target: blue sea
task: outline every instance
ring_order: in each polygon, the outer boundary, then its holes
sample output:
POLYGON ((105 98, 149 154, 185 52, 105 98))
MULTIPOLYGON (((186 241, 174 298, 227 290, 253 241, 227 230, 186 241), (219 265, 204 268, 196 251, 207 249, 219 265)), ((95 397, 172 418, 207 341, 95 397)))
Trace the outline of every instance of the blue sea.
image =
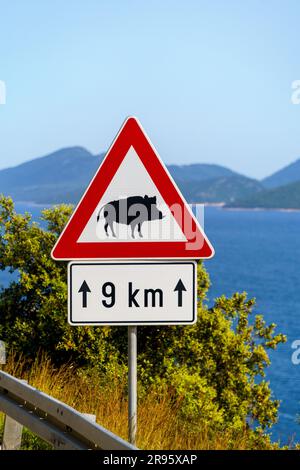
MULTIPOLYGON (((211 279, 212 286, 209 292, 209 303, 213 304, 213 299, 223 294, 230 295, 237 291, 247 291, 250 297, 255 297, 257 301, 255 313, 263 313, 267 323, 277 323, 277 331, 287 335, 289 341, 271 352, 272 363, 267 372, 267 378, 270 382, 274 398, 281 400, 280 410, 278 423, 272 428, 272 438, 288 444, 293 441, 300 441, 300 424, 297 424, 297 415, 300 411, 300 365, 293 364, 292 359, 293 350, 292 345, 293 341, 300 340, 300 239, 300 212, 228 210, 208 206, 205 210, 205 230, 215 249, 215 257, 205 263, 211 279)), ((17 211, 22 212, 29 210, 37 220, 41 207, 16 204, 17 211)), ((8 273, 0 273, 0 284, 7 283, 8 273)))
POLYGON ((205 263, 211 279, 212 285, 209 294, 209 301, 223 294, 230 295, 237 291, 246 291, 250 297, 255 297, 257 302, 255 313, 262 313, 268 323, 275 323, 278 331, 287 335, 287 342, 270 354, 272 363, 267 372, 267 379, 270 383, 275 398, 281 400, 280 410, 278 423, 272 428, 272 437, 284 443, 289 443, 294 440, 300 442, 300 424, 297 424, 297 414, 300 414, 300 365, 293 365, 292 355, 295 350, 291 348, 293 341, 300 339, 300 212, 260 211, 241 210, 233 211, 209 207, 205 211, 205 230, 215 248, 215 257, 205 263))

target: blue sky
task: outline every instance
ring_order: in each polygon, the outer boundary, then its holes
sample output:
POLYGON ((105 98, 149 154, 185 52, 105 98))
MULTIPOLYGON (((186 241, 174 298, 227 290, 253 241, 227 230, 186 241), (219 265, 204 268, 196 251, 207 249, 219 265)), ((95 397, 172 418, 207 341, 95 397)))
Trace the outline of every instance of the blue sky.
POLYGON ((0 79, 5 81, 7 89, 6 105, 0 105, 0 168, 14 165, 66 146, 82 145, 95 154, 107 148, 127 115, 137 115, 163 159, 167 163, 207 162, 221 164, 253 177, 262 177, 300 157, 300 107, 291 103, 291 83, 300 78, 299 32, 300 6, 299 1, 253 0, 170 1, 88 0, 43 0, 15 0, 11 2, 0 0, 0 79))

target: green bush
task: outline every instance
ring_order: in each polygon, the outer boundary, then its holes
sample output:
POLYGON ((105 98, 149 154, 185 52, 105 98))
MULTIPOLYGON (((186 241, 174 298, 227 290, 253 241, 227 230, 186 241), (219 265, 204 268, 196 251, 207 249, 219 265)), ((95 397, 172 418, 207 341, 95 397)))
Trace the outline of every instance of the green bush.
MULTIPOLYGON (((200 262, 198 268, 198 322, 192 326, 138 327, 138 361, 140 394, 146 393, 150 386, 160 390, 167 387, 176 400, 180 399, 182 419, 196 428, 202 423, 241 430, 250 422, 263 428, 272 425, 276 420, 279 403, 273 399, 269 384, 263 379, 265 368, 270 364, 268 349, 274 349, 286 339, 282 334, 274 335, 275 324, 266 325, 262 316, 256 316, 253 321, 249 321, 255 303, 253 299, 248 299, 245 293, 236 293, 230 298, 221 297, 215 301, 215 305, 210 310, 205 304, 205 298, 209 285, 209 277, 203 266, 200 262)), ((123 327, 74 327, 67 324, 67 304, 66 263, 53 261, 50 256, 51 249, 71 214, 73 207, 63 205, 44 210, 42 216, 45 229, 31 220, 30 214, 21 215, 16 213, 11 199, 2 197, 0 201, 0 269, 19 273, 18 278, 0 292, 0 338, 7 342, 10 348, 23 353, 30 359, 35 357, 40 350, 45 351, 57 365, 71 360, 78 365, 97 370, 107 378, 112 374, 124 375, 127 362, 127 329, 123 327)))

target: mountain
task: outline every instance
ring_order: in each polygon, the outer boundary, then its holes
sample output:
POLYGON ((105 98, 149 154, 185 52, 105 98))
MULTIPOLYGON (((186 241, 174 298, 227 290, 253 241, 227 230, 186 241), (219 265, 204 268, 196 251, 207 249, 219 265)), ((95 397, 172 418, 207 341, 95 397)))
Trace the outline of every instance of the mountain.
POLYGON ((268 177, 262 180, 263 185, 267 188, 270 189, 289 184, 300 180, 300 159, 299 159, 292 163, 268 177))
MULTIPOLYGON (((62 149, 48 155, 30 161, 17 166, 0 171, 0 193, 12 196, 15 201, 25 201, 45 204, 62 203, 77 203, 98 167, 104 155, 103 153, 95 156, 82 147, 71 147, 62 149)), ((262 190, 262 185, 256 181, 241 175, 223 166, 206 164, 192 164, 190 165, 169 165, 168 169, 181 189, 186 198, 190 202, 228 202, 245 197, 252 193, 262 190)))
MULTIPOLYGON (((229 207, 243 207, 252 208, 256 207, 275 208, 300 208, 300 159, 260 182, 237 173, 223 166, 208 164, 168 165, 169 170, 188 202, 217 203, 224 202, 229 207)), ((82 147, 77 146, 59 150, 46 156, 34 159, 12 168, 8 168, 0 171, 0 192, 6 195, 11 195, 15 201, 33 202, 44 204, 62 203, 77 203, 100 164, 104 154, 93 155, 82 147)))
POLYGON ((265 190, 249 196, 248 198, 237 199, 226 206, 227 207, 252 208, 282 209, 300 209, 300 181, 298 181, 293 183, 273 189, 265 190))

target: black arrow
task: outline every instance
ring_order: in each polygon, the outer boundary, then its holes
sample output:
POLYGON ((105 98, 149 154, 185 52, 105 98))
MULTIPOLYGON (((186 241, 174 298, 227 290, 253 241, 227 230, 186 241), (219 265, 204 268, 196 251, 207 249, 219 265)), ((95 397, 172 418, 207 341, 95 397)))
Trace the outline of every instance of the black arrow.
POLYGON ((182 295, 183 291, 186 291, 186 289, 181 279, 180 278, 175 288, 173 290, 178 292, 178 307, 182 307, 182 295))
POLYGON ((91 291, 86 281, 84 280, 78 292, 82 292, 82 307, 85 308, 87 307, 87 293, 91 291))

